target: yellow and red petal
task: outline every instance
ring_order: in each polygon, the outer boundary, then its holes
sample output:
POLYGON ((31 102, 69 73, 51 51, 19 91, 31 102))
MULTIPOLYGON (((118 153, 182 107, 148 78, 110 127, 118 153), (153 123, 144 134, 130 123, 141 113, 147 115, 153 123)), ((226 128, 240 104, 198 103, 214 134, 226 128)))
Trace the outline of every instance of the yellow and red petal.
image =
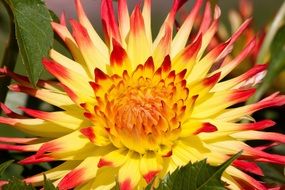
POLYGON ((58 107, 64 109, 69 109, 73 110, 77 107, 71 99, 63 92, 59 93, 52 90, 42 89, 35 89, 30 87, 26 87, 21 85, 15 84, 13 84, 9 86, 9 89, 14 92, 20 92, 25 93, 32 96, 58 107))
POLYGON ((250 123, 239 123, 225 122, 221 122, 217 120, 210 120, 216 127, 217 125, 217 127, 219 131, 238 131, 255 130, 262 130, 272 126, 276 123, 270 120, 264 120, 256 122, 250 123))
POLYGON ((142 13, 143 18, 144 22, 146 35, 149 42, 150 43, 152 43, 152 39, 151 22, 151 1, 153 0, 144 0, 144 3, 142 13))
POLYGON ((130 21, 128 9, 126 0, 119 0, 118 3, 118 18, 119 28, 122 39, 122 43, 124 44, 127 36, 129 32, 130 28, 130 21))
POLYGON ((3 150, 19 151, 26 152, 33 152, 38 150, 41 145, 41 144, 26 145, 22 145, 6 144, 0 143, 0 149, 3 150))
POLYGON ((285 143, 285 135, 279 133, 273 132, 268 132, 256 131, 251 130, 247 131, 243 131, 234 133, 230 135, 230 136, 235 138, 236 139, 244 141, 249 140, 265 140, 277 142, 281 143, 285 143))
POLYGON ((89 139, 84 137, 79 131, 75 131, 71 133, 56 139, 47 142, 43 144, 37 152, 37 157, 40 157, 46 153, 50 153, 49 155, 57 157, 59 157, 70 154, 70 152, 74 152, 73 153, 79 150, 85 148, 83 147, 87 148, 88 145, 91 146, 89 139))
POLYGON ((251 53, 252 53, 254 47, 256 42, 255 43, 255 39, 254 39, 249 42, 240 54, 231 61, 229 63, 225 63, 227 64, 221 66, 218 70, 214 71, 215 73, 217 72, 221 72, 221 79, 225 77, 227 75, 236 67, 251 53))
POLYGON ((91 179, 96 177, 97 172, 98 168, 97 169, 96 164, 99 160, 99 157, 95 156, 90 156, 84 160, 76 167, 62 178, 59 183, 58 186, 59 189, 71 189, 86 182, 87 181, 91 180, 91 179))
MULTIPOLYGON (((225 44, 221 44, 216 47, 207 54, 197 63, 195 65, 191 71, 187 78, 187 82, 190 84, 199 80, 203 79, 208 73, 210 69, 220 54, 220 53, 224 51, 224 50, 228 45, 228 43, 223 43, 225 44)), ((218 73, 218 70, 217 72, 214 73, 218 73)), ((198 60, 200 59, 198 58, 197 58, 198 60)), ((203 37, 203 39, 202 42, 204 39, 203 37)))
POLYGON ((108 48, 104 42, 94 29, 92 25, 86 15, 82 5, 81 0, 76 0, 75 2, 76 10, 78 17, 79 21, 86 29, 90 38, 96 49, 97 50, 107 59, 108 55, 108 48))
POLYGON ((32 119, 28 118, 26 119, 8 118, 4 117, 0 117, 0 123, 6 124, 14 127, 26 133, 31 134, 36 136, 49 137, 53 137, 53 138, 62 136, 72 131, 73 130, 66 127, 63 127, 50 122, 39 119, 32 119))
POLYGON ((204 159, 204 155, 202 155, 209 152, 209 151, 203 144, 203 143, 199 137, 194 135, 184 138, 177 142, 175 146, 173 147, 172 152, 171 158, 177 166, 181 166, 185 165, 189 162, 189 158, 193 163, 195 162, 204 159))
POLYGON ((131 152, 128 156, 126 162, 122 165, 120 169, 119 168, 118 179, 119 185, 121 190, 131 190, 135 188, 138 184, 141 179, 142 176, 140 170, 140 160, 141 155, 135 152, 131 152))
POLYGON ((189 74, 196 63, 196 57, 201 46, 202 40, 202 35, 199 35, 195 41, 180 51, 173 59, 173 68, 178 72, 182 71, 182 70, 186 69, 188 74, 189 74))
POLYGON ((229 166, 226 170, 225 172, 230 173, 239 184, 241 187, 246 189, 250 188, 254 188, 258 190, 267 190, 267 188, 259 182, 250 176, 243 172, 231 166, 229 166))
POLYGON ((126 51, 125 50, 119 43, 114 40, 113 39, 112 45, 113 43, 113 49, 110 55, 110 62, 111 70, 113 74, 117 74, 120 76, 122 76, 123 72, 126 70, 130 72, 132 67, 126 51))
POLYGON ((100 168, 106 166, 114 167, 118 167, 122 165, 127 161, 127 157, 129 153, 130 152, 126 149, 117 149, 119 150, 115 150, 107 154, 100 158, 100 159, 97 166, 100 168))
POLYGON ((39 139, 37 138, 25 138, 9 137, 0 137, 0 142, 9 143, 25 144, 28 144, 33 143, 39 139))
POLYGON ((19 161, 18 163, 21 164, 25 165, 26 164, 35 164, 39 163, 46 162, 56 161, 56 159, 50 156, 46 155, 40 157, 40 158, 35 155, 33 155, 28 157, 27 157, 19 161))
MULTIPOLYGON (((209 27, 203 35, 203 39, 202 44, 197 57, 198 59, 199 61, 200 59, 204 53, 205 50, 211 41, 213 37, 217 31, 218 27, 218 20, 220 16, 220 8, 216 6, 214 10, 214 19, 209 27)), ((221 58, 218 56, 219 59, 216 60, 218 60, 221 58)))
POLYGON ((150 183, 159 173, 162 169, 162 163, 163 161, 161 157, 156 155, 154 152, 150 152, 143 155, 140 161, 140 170, 142 175, 146 182, 146 183, 150 183))
POLYGON ((285 96, 281 95, 278 96, 278 92, 277 94, 273 94, 270 96, 254 104, 240 107, 236 108, 233 108, 225 110, 221 114, 216 117, 216 119, 218 119, 221 121, 232 121, 237 119, 238 118, 242 118, 242 117, 253 113, 261 109, 263 109, 269 107, 280 106, 285 104, 285 96))
POLYGON ((97 125, 93 127, 88 127, 82 128, 81 127, 80 132, 93 143, 98 146, 105 146, 111 143, 107 135, 107 133, 106 129, 101 126, 97 125))
POLYGON ((84 120, 84 116, 77 113, 74 113, 66 111, 48 112, 47 112, 36 110, 31 109, 27 108, 21 107, 18 109, 20 109, 30 116, 47 121, 49 121, 56 124, 57 125, 61 125, 59 126, 66 127, 68 124, 68 128, 75 130, 82 126, 90 125, 91 123, 88 121, 84 120))
POLYGON ((247 161, 243 160, 238 160, 240 159, 233 161, 233 166, 237 167, 238 168, 247 172, 262 176, 264 175, 264 174, 260 167, 254 162, 247 161))
POLYGON ((148 40, 147 39, 144 22, 139 6, 136 6, 131 15, 130 20, 130 32, 127 41, 128 46, 127 47, 127 51, 133 68, 137 68, 137 65, 145 63, 145 62, 150 55, 150 45, 148 40))
POLYGON ((81 75, 85 78, 92 80, 93 78, 86 73, 86 68, 84 68, 84 65, 82 65, 72 60, 56 51, 57 50, 51 49, 49 53, 49 55, 55 62, 59 63, 64 67, 69 69, 80 74, 81 75))
POLYGON ((42 184, 44 180, 44 175, 50 180, 56 180, 63 177, 65 175, 69 172, 74 168, 80 164, 80 161, 66 161, 58 166, 51 169, 43 173, 38 174, 34 176, 29 177, 24 179, 25 182, 29 184, 29 183, 36 184, 42 184))
POLYGON ((201 7, 203 2, 202 0, 197 0, 190 13, 185 20, 175 36, 172 43, 171 52, 171 56, 173 57, 184 48, 187 42, 191 32, 192 28, 193 25, 201 7))
MULTIPOLYGON (((246 86, 244 85, 248 83, 248 81, 257 76, 264 73, 267 66, 266 64, 262 64, 261 66, 260 64, 253 67, 253 68, 249 70, 245 73, 235 78, 220 82, 213 87, 213 91, 219 91, 233 88, 237 88, 240 86, 246 86)), ((256 84, 256 82, 252 83, 255 84, 256 84)))
POLYGON ((100 189, 104 190, 105 189, 112 189, 116 184, 116 179, 118 171, 117 170, 119 169, 115 168, 105 168, 98 170, 96 177, 94 179, 90 180, 91 184, 88 186, 84 186, 81 188, 77 188, 81 190, 100 189))
POLYGON ((119 31, 118 24, 116 23, 113 6, 112 1, 113 0, 102 0, 101 5, 101 13, 102 23, 105 35, 107 39, 107 44, 110 44, 112 38, 116 39, 116 41, 121 42, 121 36, 119 31))
POLYGON ((101 54, 101 53, 98 48, 95 47, 85 27, 83 26, 78 22, 74 20, 70 21, 72 28, 73 32, 72 34, 74 37, 79 48, 84 59, 86 64, 87 72, 91 78, 94 78, 93 73, 94 69, 96 68, 100 68, 101 70, 106 71, 106 65, 108 65, 108 58, 101 54))
POLYGON ((237 90, 226 91, 222 92, 217 92, 215 93, 210 97, 206 100, 201 103, 196 105, 194 111, 193 109, 192 117, 197 118, 208 118, 212 115, 219 113, 219 112, 224 110, 228 107, 237 103, 243 102, 245 101, 255 93, 255 89, 249 89, 241 90, 237 89, 237 90))
POLYGON ((76 61, 82 64, 85 64, 85 62, 81 53, 74 39, 68 30, 68 28, 64 25, 59 24, 54 22, 51 22, 51 25, 56 34, 57 33, 67 46, 71 52, 72 55, 75 60, 76 61))
POLYGON ((77 94, 83 102, 86 101, 93 101, 91 96, 93 91, 92 89, 87 82, 88 80, 76 72, 72 71, 69 69, 59 64, 54 61, 46 59, 43 59, 43 63, 44 65, 47 70, 61 81, 63 85, 67 86, 69 88, 77 94))

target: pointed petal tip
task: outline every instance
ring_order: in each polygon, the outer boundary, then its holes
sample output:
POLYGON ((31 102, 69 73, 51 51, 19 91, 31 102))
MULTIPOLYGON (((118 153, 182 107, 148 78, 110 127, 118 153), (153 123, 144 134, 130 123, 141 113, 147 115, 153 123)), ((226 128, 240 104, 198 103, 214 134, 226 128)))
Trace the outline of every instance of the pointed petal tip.
POLYGON ((68 189, 72 189, 77 186, 81 184, 83 180, 83 177, 85 173, 85 169, 83 168, 79 168, 81 169, 75 169, 70 172, 66 175, 64 177, 59 183, 58 186, 59 189, 63 190, 68 189))
POLYGON ((5 185, 9 183, 8 181, 4 180, 0 180, 0 188, 5 185))
POLYGON ((55 160, 55 159, 49 156, 45 155, 39 158, 36 157, 36 155, 31 155, 33 156, 30 156, 24 159, 19 161, 18 163, 22 165, 33 164, 45 162, 50 162, 55 160))
POLYGON ((44 154, 46 153, 60 150, 60 145, 55 143, 51 141, 48 142, 44 143, 39 149, 36 153, 35 155, 35 159, 36 157, 37 159, 47 155, 44 154))
POLYGON ((204 80, 203 79, 203 84, 206 86, 210 86, 217 83, 221 75, 221 72, 219 72, 209 77, 204 80))
POLYGON ((37 140, 39 138, 24 138, 8 137, 0 137, 0 142, 10 143, 25 144, 32 143, 32 142, 37 140))
POLYGON ((108 75, 107 75, 102 71, 98 68, 95 68, 94 72, 95 76, 95 81, 96 83, 101 80, 105 80, 108 79, 108 75))
POLYGON ((192 133, 196 135, 203 132, 209 133, 210 132, 214 132, 218 130, 217 127, 212 124, 207 122, 208 123, 204 123, 202 127, 195 131, 196 132, 192 133))
POLYGON ((60 23, 61 25, 66 26, 66 17, 65 12, 62 12, 60 16, 60 23))
POLYGON ((106 160, 102 158, 101 158, 98 163, 97 165, 99 169, 100 168, 106 166, 113 166, 113 163, 110 161, 106 160))

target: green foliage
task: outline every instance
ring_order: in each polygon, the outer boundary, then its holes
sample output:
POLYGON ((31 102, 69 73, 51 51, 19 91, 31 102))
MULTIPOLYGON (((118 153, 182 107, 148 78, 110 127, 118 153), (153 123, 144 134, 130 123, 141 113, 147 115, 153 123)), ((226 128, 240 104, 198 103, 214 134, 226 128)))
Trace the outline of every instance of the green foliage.
POLYGON ((221 176, 224 171, 236 158, 240 156, 241 153, 238 153, 228 160, 219 166, 212 166, 206 163, 206 159, 193 164, 191 163, 174 171, 172 174, 168 175, 162 180, 160 184, 156 190, 182 190, 186 189, 191 190, 225 190, 224 184, 221 180, 221 176))
POLYGON ((48 55, 48 51, 51 47, 53 42, 53 32, 50 23, 52 19, 49 12, 42 0, 8 0, 9 5, 13 13, 16 30, 16 36, 19 48, 24 65, 25 65, 28 76, 34 86, 37 82, 43 69, 41 61, 42 61, 42 58, 48 55))
MULTIPOLYGON (((17 178, 13 178, 12 180, 9 180, 9 183, 5 185, 4 185, 2 189, 5 190, 35 190, 37 189, 30 184, 27 184, 21 180, 17 178)), ((51 181, 47 180, 45 176, 44 177, 44 186, 43 186, 45 190, 58 190, 58 188, 57 188, 53 185, 51 181)))
POLYGON ((58 16, 51 10, 49 10, 49 13, 53 21, 54 22, 60 23, 59 22, 60 20, 58 16))
POLYGON ((55 190, 59 189, 55 187, 50 180, 47 179, 45 175, 44 176, 44 190, 55 190))
POLYGON ((8 184, 4 185, 2 189, 5 190, 36 190, 33 186, 25 183, 19 179, 15 178, 13 178, 8 184))
POLYGON ((0 167, 0 177, 2 177, 5 171, 14 161, 15 160, 10 160, 8 161, 7 161, 1 164, 0 167))
POLYGON ((264 174, 263 180, 270 184, 279 185, 285 184, 285 177, 283 173, 283 168, 277 167, 271 164, 267 163, 258 163, 259 166, 262 170, 264 174))
MULTIPOLYGON (((33 185, 27 184, 21 180, 15 177, 11 178, 13 179, 10 179, 8 184, 4 185, 2 189, 5 190, 35 190, 37 189, 32 186, 33 185)), ((14 161, 15 160, 10 160, 5 162, 1 164, 0 165, 0 177, 2 177, 5 171, 14 161)), ((44 176, 44 189, 47 190, 57 190, 57 188, 53 185, 51 181, 46 178, 46 176, 44 176)))
POLYGON ((265 82, 269 82, 271 83, 274 78, 275 77, 283 70, 285 69, 285 25, 283 25, 278 31, 271 45, 270 51, 271 53, 271 62, 268 69, 267 77, 265 78, 265 82))

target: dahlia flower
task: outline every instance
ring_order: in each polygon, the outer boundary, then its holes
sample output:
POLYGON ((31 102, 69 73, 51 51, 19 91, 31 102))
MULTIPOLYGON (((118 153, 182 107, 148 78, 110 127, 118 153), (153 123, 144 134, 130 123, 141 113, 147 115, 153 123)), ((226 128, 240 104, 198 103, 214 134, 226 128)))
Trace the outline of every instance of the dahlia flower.
MULTIPOLYGON (((0 122, 30 134, 31 138, 15 138, 1 137, 0 149, 17 151, 34 152, 34 154, 20 161, 21 164, 31 164, 43 162, 62 161, 62 163, 44 173, 60 190, 69 189, 111 189, 118 182, 121 190, 142 189, 154 179, 154 185, 168 173, 172 172, 178 167, 207 158, 207 162, 212 165, 219 165, 238 152, 243 150, 241 157, 233 162, 225 171, 221 177, 229 189, 266 189, 265 185, 253 178, 251 174, 262 176, 263 174, 256 161, 285 164, 285 156, 267 153, 265 150, 276 144, 285 142, 285 135, 260 130, 273 126, 274 122, 270 120, 255 121, 249 116, 254 112, 267 107, 285 105, 285 97, 276 93, 254 104, 244 106, 240 104, 248 99, 255 91, 254 85, 260 82, 265 72, 266 65, 257 65, 240 76, 225 80, 226 76, 253 51, 255 44, 254 37, 234 59, 227 59, 235 42, 248 28, 250 20, 246 20, 229 39, 210 50, 206 49, 217 30, 220 10, 217 6, 212 17, 210 6, 207 1, 199 31, 188 40, 194 22, 203 4, 203 0, 197 0, 192 9, 178 31, 174 33, 175 14, 187 0, 175 0, 157 35, 153 41, 151 26, 151 0, 144 0, 142 4, 136 6, 129 16, 126 0, 118 0, 118 16, 116 20, 111 0, 101 0, 101 14, 105 37, 104 42, 98 35, 87 18, 80 0, 76 0, 75 4, 79 20, 70 20, 72 33, 67 29, 65 18, 62 16, 60 23, 52 23, 53 28, 66 44, 73 56, 73 60, 52 49, 49 58, 43 58, 43 65, 59 82, 40 80, 34 89, 27 78, 3 68, 0 72, 13 78, 17 83, 9 86, 10 90, 29 94, 61 109, 60 111, 48 112, 21 107, 25 113, 24 117, 15 113, 2 103, 1 107, 8 117, 0 117, 0 122), (246 144, 246 140, 269 140, 270 144, 253 148, 246 144), (221 63, 219 69, 211 70, 212 64, 221 63), (248 120, 247 124, 240 121, 248 120)), ((43 173, 25 179, 25 182, 40 186, 43 181, 43 173)))

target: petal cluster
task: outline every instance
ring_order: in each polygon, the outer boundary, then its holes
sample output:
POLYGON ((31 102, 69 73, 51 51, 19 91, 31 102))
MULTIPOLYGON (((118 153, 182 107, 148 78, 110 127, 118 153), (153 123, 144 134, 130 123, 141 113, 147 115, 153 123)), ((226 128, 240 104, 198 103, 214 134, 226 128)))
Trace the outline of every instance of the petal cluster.
MULTIPOLYGON (((262 183, 254 179, 249 173, 262 176, 262 170, 256 165, 255 161, 285 164, 285 156, 267 153, 266 149, 279 143, 285 143, 285 136, 278 133, 260 131, 275 124, 270 120, 254 121, 249 117, 254 112, 272 106, 280 106, 285 104, 285 96, 276 93, 254 104, 243 106, 239 105, 255 93, 254 85, 260 82, 265 73, 266 65, 257 65, 239 76, 229 79, 225 77, 248 56, 252 54, 255 47, 255 38, 251 39, 237 56, 229 58, 230 53, 236 41, 248 28, 251 20, 246 20, 228 40, 212 48, 208 47, 218 28, 220 9, 216 6, 212 15, 209 1, 203 8, 204 1, 197 0, 182 24, 176 32, 175 23, 176 14, 187 0, 175 0, 156 37, 153 39, 151 24, 151 0, 145 0, 129 14, 126 0, 118 0, 118 16, 114 12, 112 0, 101 0, 101 18, 105 36, 103 41, 93 28, 84 11, 80 0, 74 0, 79 20, 69 20, 73 32, 68 31, 64 14, 59 23, 52 22, 53 29, 62 39, 72 54, 73 60, 53 49, 50 52, 50 58, 43 58, 43 65, 58 81, 39 81, 36 88, 32 87, 27 78, 2 68, 0 72, 13 78, 17 82, 9 86, 10 90, 25 93, 57 107, 60 111, 48 112, 21 107, 25 115, 16 114, 2 103, 1 107, 8 117, 0 117, 0 122, 25 132, 35 138, 0 138, 0 149, 33 152, 34 154, 20 161, 21 164, 31 164, 44 162, 61 161, 63 163, 43 173, 61 190, 70 189, 111 189, 118 180, 121 190, 142 189, 155 178, 154 185, 168 173, 183 165, 207 158, 208 164, 219 165, 236 153, 243 150, 242 156, 226 169, 222 177, 229 189, 267 189, 262 183), (269 146, 253 147, 246 144, 246 140, 267 140, 271 142, 269 146), (200 10, 204 9, 203 19, 197 32, 191 31, 200 10), (242 120, 249 120, 245 124, 242 120)), ((43 175, 39 174, 23 180, 34 185, 43 185, 43 175)))

